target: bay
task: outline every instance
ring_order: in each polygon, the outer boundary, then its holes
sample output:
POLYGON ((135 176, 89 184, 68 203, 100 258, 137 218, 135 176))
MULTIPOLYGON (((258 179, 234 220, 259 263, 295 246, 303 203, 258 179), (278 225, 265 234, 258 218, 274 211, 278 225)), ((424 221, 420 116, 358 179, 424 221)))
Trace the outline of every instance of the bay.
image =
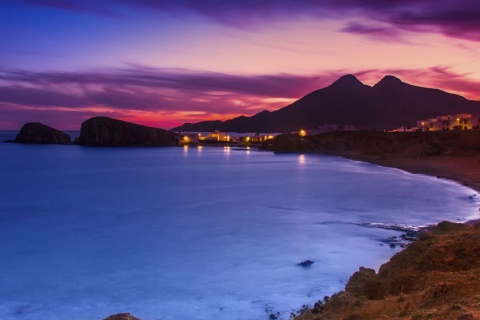
POLYGON ((268 314, 280 312, 280 319, 288 319, 290 312, 342 289, 351 274, 361 266, 377 268, 401 248, 391 248, 382 242, 386 238, 401 234, 397 231, 366 227, 361 224, 405 224, 419 226, 444 220, 459 221, 476 218, 478 202, 469 198, 475 191, 453 182, 330 156, 285 154, 226 148, 187 147, 183 148, 90 148, 75 146, 48 146, 0 144, 0 251, 2 282, 0 289, 0 318, 5 320, 48 319, 102 319, 113 313, 128 312, 144 320, 165 319, 268 319, 268 314), (309 269, 296 264, 307 259, 315 262, 309 269))

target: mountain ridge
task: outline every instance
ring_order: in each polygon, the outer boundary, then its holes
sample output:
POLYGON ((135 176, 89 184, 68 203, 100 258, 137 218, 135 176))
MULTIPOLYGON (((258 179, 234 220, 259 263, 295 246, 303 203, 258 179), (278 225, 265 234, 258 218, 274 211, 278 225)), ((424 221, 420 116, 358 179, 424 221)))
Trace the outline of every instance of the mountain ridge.
POLYGON ((439 115, 462 113, 480 114, 480 101, 469 100, 462 96, 437 89, 417 86, 407 83, 392 75, 386 75, 373 86, 365 85, 352 74, 348 74, 341 77, 328 86, 311 92, 285 107, 270 112, 266 110, 260 112, 250 117, 242 116, 224 121, 206 121, 195 123, 186 123, 171 130, 178 131, 213 131, 218 130, 228 132, 284 132, 297 131, 301 129, 312 129, 324 124, 352 124, 361 129, 377 130, 392 129, 404 126, 415 126, 417 120, 435 117, 439 115))

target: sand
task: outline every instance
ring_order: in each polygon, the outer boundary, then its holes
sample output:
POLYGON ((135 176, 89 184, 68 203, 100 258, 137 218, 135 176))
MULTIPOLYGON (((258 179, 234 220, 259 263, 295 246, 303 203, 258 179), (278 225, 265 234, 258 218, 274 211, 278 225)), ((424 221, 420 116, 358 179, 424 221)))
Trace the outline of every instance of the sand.
POLYGON ((392 155, 388 155, 381 157, 377 155, 363 155, 350 151, 335 151, 328 154, 344 157, 349 159, 367 162, 379 165, 397 168, 416 174, 424 174, 444 179, 454 180, 475 190, 480 193, 480 155, 461 157, 445 156, 441 156, 417 158, 409 158, 392 155))

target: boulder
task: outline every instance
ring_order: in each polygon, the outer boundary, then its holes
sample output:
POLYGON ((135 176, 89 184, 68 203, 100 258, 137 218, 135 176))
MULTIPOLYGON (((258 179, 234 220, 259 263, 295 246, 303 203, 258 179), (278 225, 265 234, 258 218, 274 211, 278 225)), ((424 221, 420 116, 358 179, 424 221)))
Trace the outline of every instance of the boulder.
POLYGON ((301 266, 305 268, 310 267, 314 264, 314 261, 308 260, 304 260, 306 261, 303 261, 297 264, 297 265, 301 266))
POLYGON ((164 146, 177 144, 177 135, 173 132, 157 128, 149 127, 119 120, 106 117, 93 117, 83 122, 81 126, 81 130, 79 138, 75 140, 75 144, 89 146, 164 146))
POLYGON ((41 123, 37 122, 31 122, 23 125, 20 132, 13 141, 17 143, 40 144, 67 144, 71 143, 71 139, 69 135, 61 131, 41 123))
POLYGON ((112 315, 104 319, 105 320, 141 320, 141 319, 134 317, 129 313, 121 313, 113 315, 112 315))

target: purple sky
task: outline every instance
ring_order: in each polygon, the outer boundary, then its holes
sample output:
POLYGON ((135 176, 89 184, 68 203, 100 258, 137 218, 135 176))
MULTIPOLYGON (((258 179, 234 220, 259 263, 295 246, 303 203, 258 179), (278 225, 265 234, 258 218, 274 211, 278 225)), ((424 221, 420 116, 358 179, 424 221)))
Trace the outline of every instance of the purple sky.
POLYGON ((79 129, 81 122, 92 116, 104 115, 154 126, 168 128, 187 122, 216 119, 226 119, 240 115, 251 115, 265 109, 274 110, 284 106, 312 91, 324 87, 346 73, 353 73, 364 83, 372 85, 386 74, 393 74, 409 83, 438 88, 480 100, 480 4, 479 0, 439 1, 369 1, 339 0, 335 1, 283 0, 210 1, 98 0, 93 2, 68 0, 3 0, 0 5, 0 130, 19 129, 24 122, 40 121, 61 129, 79 129))

